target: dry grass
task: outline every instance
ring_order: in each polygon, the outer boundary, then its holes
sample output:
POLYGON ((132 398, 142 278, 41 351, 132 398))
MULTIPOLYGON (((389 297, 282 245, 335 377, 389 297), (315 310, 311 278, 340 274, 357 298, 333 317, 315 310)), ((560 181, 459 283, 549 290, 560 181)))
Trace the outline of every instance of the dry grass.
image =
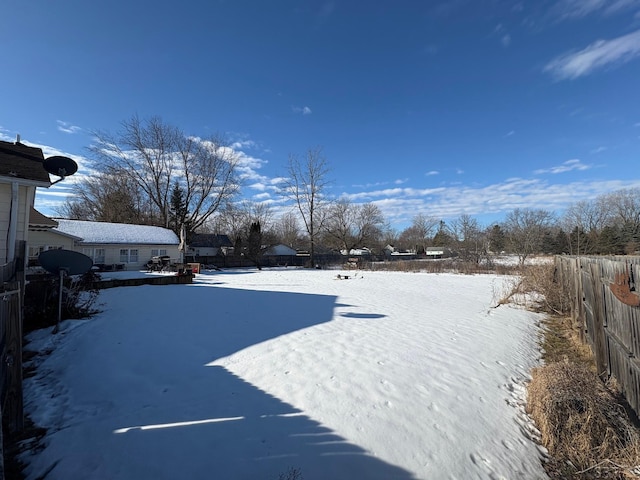
POLYGON ((638 478, 636 469, 640 466, 640 434, 629 420, 624 409, 591 369, 585 364, 564 360, 551 363, 534 370, 528 390, 527 410, 541 432, 543 446, 547 448, 552 458, 547 465, 547 471, 551 478, 591 479, 595 478, 618 479, 638 478))
POLYGON ((366 270, 385 271, 419 272, 434 273, 486 274, 491 273, 502 275, 512 274, 517 271, 517 266, 503 265, 488 261, 484 261, 479 263, 466 261, 456 258, 450 258, 448 259, 432 259, 410 260, 402 260, 382 262, 364 262, 361 267, 366 270))
POLYGON ((552 314, 544 323, 544 333, 541 343, 545 365, 534 370, 528 387, 527 410, 541 432, 541 443, 549 452, 550 458, 545 467, 551 479, 621 479, 640 478, 640 430, 636 427, 622 404, 614 382, 605 385, 596 374, 593 357, 590 347, 581 341, 579 332, 568 315, 570 311, 570 294, 554 281, 554 265, 531 265, 522 272, 521 280, 514 289, 519 294, 535 295, 536 310, 552 314))
POLYGON ((544 359, 547 364, 560 361, 567 361, 582 364, 586 366, 596 374, 596 366, 590 346, 581 340, 577 329, 574 325, 570 317, 551 316, 543 321, 544 334, 541 341, 544 359))

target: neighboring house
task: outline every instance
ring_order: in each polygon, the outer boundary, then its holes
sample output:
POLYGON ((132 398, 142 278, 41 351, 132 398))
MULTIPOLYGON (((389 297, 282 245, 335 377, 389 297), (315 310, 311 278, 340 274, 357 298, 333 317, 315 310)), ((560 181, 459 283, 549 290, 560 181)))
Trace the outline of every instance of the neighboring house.
POLYGON ((296 256, 297 252, 296 250, 287 246, 283 244, 279 244, 268 247, 264 252, 263 255, 265 257, 289 257, 296 256))
POLYGON ((229 254, 233 251, 233 244, 227 235, 217 234, 194 234, 189 242, 187 253, 187 258, 192 259, 203 264, 213 263, 213 257, 218 257, 229 254))
POLYGON ((455 254, 450 248, 446 247, 427 247, 425 251, 426 258, 438 259, 445 258, 449 258, 455 256, 455 254))
POLYGON ((264 266, 292 266, 300 264, 300 257, 297 256, 297 251, 284 244, 277 244, 265 248, 262 253, 260 263, 264 266))
POLYGON ((83 240, 79 237, 63 233, 53 229, 58 227, 58 222, 44 215, 32 208, 29 219, 28 258, 28 262, 29 266, 37 265, 39 254, 46 250, 55 249, 59 249, 74 250, 75 243, 83 240))
POLYGON ((19 241, 28 241, 30 213, 34 203, 36 188, 41 187, 48 188, 51 184, 49 175, 43 166, 44 158, 42 150, 38 148, 29 147, 18 142, 14 143, 0 141, 0 232, 4 232, 0 237, 0 265, 8 263, 14 260, 18 253, 16 249, 19 241))
POLYGON ((361 247, 363 248, 356 248, 352 249, 347 252, 346 250, 341 250, 341 254, 345 256, 349 255, 350 256, 370 256, 372 253, 370 249, 366 247, 361 247))
POLYGON ((47 245, 66 245, 69 239, 73 239, 72 249, 91 257, 95 265, 107 270, 134 270, 143 269, 153 256, 169 256, 172 263, 180 262, 179 239, 173 231, 165 228, 152 226, 60 219, 53 219, 58 225, 45 232, 46 236, 39 238, 40 244, 30 242, 30 249, 36 250, 47 245))

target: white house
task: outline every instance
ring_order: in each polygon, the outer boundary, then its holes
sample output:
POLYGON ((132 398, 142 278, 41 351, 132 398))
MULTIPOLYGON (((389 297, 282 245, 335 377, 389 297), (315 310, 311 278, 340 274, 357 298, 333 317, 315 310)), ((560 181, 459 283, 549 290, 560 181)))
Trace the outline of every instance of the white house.
POLYGON ((36 188, 41 187, 48 188, 51 184, 49 175, 43 166, 44 158, 42 150, 38 148, 29 147, 18 142, 14 143, 0 141, 0 233, 0 265, 13 261, 19 253, 16 249, 19 242, 28 240, 30 213, 34 203, 36 188))
POLYGON ((44 215, 32 208, 30 214, 29 221, 28 256, 28 262, 30 266, 37 265, 39 254, 46 250, 55 249, 59 249, 74 250, 75 242, 83 240, 81 238, 54 230, 54 228, 58 226, 58 222, 44 215))
POLYGON ((61 219, 52 219, 57 225, 39 232, 34 232, 29 244, 29 251, 34 253, 51 248, 65 248, 80 252, 92 258, 94 264, 106 270, 134 270, 143 269, 152 256, 169 256, 172 262, 180 261, 179 238, 173 231, 165 228, 153 226, 61 219))

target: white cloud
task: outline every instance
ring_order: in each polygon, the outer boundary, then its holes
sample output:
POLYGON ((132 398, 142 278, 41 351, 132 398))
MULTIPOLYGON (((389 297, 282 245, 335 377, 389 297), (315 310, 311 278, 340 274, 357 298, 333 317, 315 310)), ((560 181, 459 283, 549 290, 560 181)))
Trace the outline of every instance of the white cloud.
POLYGON ((292 106, 292 110, 295 114, 296 113, 304 115, 309 115, 313 112, 312 111, 308 106, 300 107, 296 106, 292 106))
POLYGON ((562 20, 569 19, 575 19, 584 17, 593 14, 613 15, 637 8, 640 8, 640 0, 560 0, 552 7, 551 12, 552 15, 562 20))
POLYGON ((591 154, 597 154, 602 152, 608 149, 606 148, 608 147, 600 146, 590 151, 591 154))
POLYGON ((515 131, 513 130, 509 131, 505 136, 505 137, 509 137, 514 135, 515 133, 515 131))
POLYGON ((594 198, 600 195, 624 188, 640 187, 640 180, 617 180, 594 182, 551 183, 539 178, 532 179, 510 178, 498 183, 479 187, 462 185, 430 189, 396 188, 342 195, 355 203, 362 202, 371 202, 378 206, 392 225, 406 226, 411 223, 411 217, 418 211, 428 212, 432 216, 446 220, 455 218, 464 213, 478 217, 482 221, 482 217, 500 218, 515 208, 528 208, 543 209, 560 213, 570 205, 580 200, 594 198))
POLYGON ((57 120, 57 125, 58 123, 57 129, 63 133, 74 134, 78 133, 82 131, 82 128, 71 124, 67 122, 59 120, 57 120))
POLYGON ((231 143, 230 147, 234 149, 234 150, 249 149, 256 148, 257 144, 252 140, 239 140, 232 143, 231 143))
POLYGON ((435 170, 431 170, 424 175, 429 176, 439 175, 440 172, 435 170))
POLYGON ((640 29, 629 34, 610 40, 599 40, 577 52, 566 53, 554 59, 545 66, 544 70, 560 80, 573 79, 590 74, 594 71, 610 66, 623 64, 632 60, 640 54, 640 29))
POLYGON ((267 192, 265 192, 263 193, 257 194, 253 196, 253 199, 257 201, 263 201, 271 199, 271 194, 267 192))
POLYGON ((501 38, 501 42, 504 47, 508 47, 511 43, 511 36, 508 34, 506 34, 501 38))
POLYGON ((579 159, 572 159, 565 162, 561 165, 552 167, 547 169, 539 169, 534 171, 535 174, 542 174, 549 173, 553 174, 564 173, 575 170, 580 170, 578 171, 586 170, 591 168, 591 166, 583 164, 579 159))

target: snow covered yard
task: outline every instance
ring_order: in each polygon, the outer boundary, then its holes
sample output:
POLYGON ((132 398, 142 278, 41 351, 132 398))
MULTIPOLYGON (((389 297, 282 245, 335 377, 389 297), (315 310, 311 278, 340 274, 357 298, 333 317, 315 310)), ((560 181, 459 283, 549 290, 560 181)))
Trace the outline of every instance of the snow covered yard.
POLYGON ((467 276, 366 271, 345 281, 336 279, 338 271, 276 270, 239 270, 199 274, 192 285, 148 286, 109 289, 101 292, 102 313, 88 321, 64 322, 62 332, 53 337, 49 329, 31 333, 29 348, 50 353, 36 357, 37 374, 25 381, 26 410, 37 424, 49 429, 42 450, 25 455, 27 478, 57 479, 274 479, 294 466, 305 479, 546 479, 537 445, 525 434, 532 428, 523 410, 524 382, 538 358, 536 314, 512 307, 491 308, 494 292, 503 290, 504 278, 491 275, 467 276))

